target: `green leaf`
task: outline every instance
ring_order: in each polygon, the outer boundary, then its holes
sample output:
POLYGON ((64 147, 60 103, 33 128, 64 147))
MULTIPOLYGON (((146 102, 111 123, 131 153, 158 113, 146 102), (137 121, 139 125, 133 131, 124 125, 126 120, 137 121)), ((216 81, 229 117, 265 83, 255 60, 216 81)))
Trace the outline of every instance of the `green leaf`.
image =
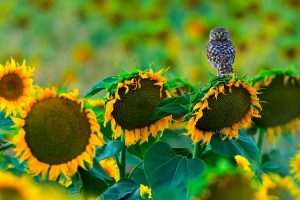
POLYGON ((3 151, 4 151, 14 146, 14 145, 10 143, 6 143, 1 146, 0 147, 0 152, 3 151))
POLYGON ((0 136, 11 130, 12 130, 14 129, 10 127, 14 124, 10 117, 5 118, 5 112, 1 111, 3 112, 0 112, 0 136))
POLYGON ((96 159, 99 161, 109 157, 118 155, 122 150, 124 147, 124 143, 118 140, 114 141, 110 141, 101 148, 97 148, 96 153, 96 159))
POLYGON ((279 170, 279 174, 282 174, 280 175, 285 176, 289 174, 290 169, 289 160, 292 155, 292 154, 288 152, 284 152, 283 150, 273 149, 268 155, 270 161, 271 161, 280 167, 279 170))
POLYGON ((266 161, 268 162, 264 162, 262 165, 262 170, 266 173, 271 173, 269 172, 273 173, 277 173, 279 171, 280 167, 280 166, 275 163, 271 161, 266 161))
POLYGON ((139 193, 139 184, 136 183, 132 180, 128 179, 122 179, 114 185, 109 188, 101 195, 101 199, 104 200, 112 200, 129 199, 127 198, 133 199, 137 199, 137 200, 141 199, 139 193))
POLYGON ((239 135, 238 139, 230 139, 228 138, 224 140, 221 139, 225 136, 221 134, 215 134, 212 138, 210 143, 213 151, 217 154, 224 157, 228 158, 232 157, 236 155, 240 155, 246 158, 250 163, 256 165, 254 166, 259 166, 261 162, 261 159, 260 152, 257 146, 252 139, 251 139, 247 136, 241 131, 239 131, 239 135))
POLYGON ((171 185, 182 191, 186 191, 187 187, 187 181, 199 177, 205 169, 206 165, 202 160, 198 159, 189 159, 186 157, 181 155, 177 155, 168 144, 160 142, 153 144, 150 148, 146 153, 144 159, 144 167, 146 176, 154 195, 158 188, 165 185, 171 185))
POLYGON ((172 186, 166 185, 159 188, 155 197, 155 200, 164 200, 168 199, 173 200, 185 200, 187 195, 183 193, 183 192, 179 190, 175 187, 171 185, 172 186))
POLYGON ((141 144, 137 143, 128 147, 127 146, 127 151, 131 154, 135 156, 136 156, 142 160, 144 157, 144 155, 145 153, 156 140, 156 139, 151 136, 148 138, 148 142, 145 142, 141 144))
POLYGON ((188 149, 184 148, 172 148, 172 149, 177 155, 181 155, 187 157, 188 158, 192 158, 192 154, 188 149))
POLYGON ((164 99, 156 108, 153 114, 152 120, 157 120, 161 118, 169 115, 172 114, 182 115, 187 113, 189 109, 188 109, 190 102, 190 96, 186 94, 186 95, 181 96, 177 97, 169 98, 164 99))
POLYGON ((89 169, 89 171, 84 170, 80 168, 79 170, 80 174, 82 180, 83 188, 84 195, 86 199, 89 197, 96 197, 100 195, 106 189, 115 182, 114 181, 111 177, 108 177, 104 170, 101 167, 99 163, 97 164, 94 163, 94 164, 93 168, 89 169))
POLYGON ((83 190, 83 185, 81 177, 79 172, 75 173, 75 175, 71 177, 72 183, 67 189, 72 197, 79 196, 83 190))
POLYGON ((136 183, 145 185, 149 185, 147 181, 143 166, 144 165, 140 166, 138 169, 137 168, 131 176, 130 178, 136 182, 136 183))
POLYGON ((87 98, 92 96, 96 94, 102 90, 107 88, 107 86, 113 83, 114 83, 117 78, 117 76, 110 76, 112 77, 108 77, 104 79, 103 80, 98 82, 83 95, 84 98, 87 98))

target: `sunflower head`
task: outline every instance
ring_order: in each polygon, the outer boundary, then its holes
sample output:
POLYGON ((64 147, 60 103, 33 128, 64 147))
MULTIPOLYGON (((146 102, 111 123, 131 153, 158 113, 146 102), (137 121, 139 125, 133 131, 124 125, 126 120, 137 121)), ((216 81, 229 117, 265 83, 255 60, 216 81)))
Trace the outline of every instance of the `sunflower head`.
POLYGON ((233 75, 230 75, 222 79, 213 80, 202 90, 200 97, 200 101, 197 102, 193 108, 193 114, 190 119, 187 127, 188 131, 187 135, 191 136, 194 143, 202 140, 206 143, 210 141, 212 135, 218 132, 222 134, 226 137, 238 137, 238 129, 240 128, 250 126, 252 117, 260 117, 259 112, 261 109, 257 95, 257 91, 251 86, 247 85, 247 81, 238 78, 233 75))
POLYGON ((0 199, 3 200, 7 199, 14 200, 37 200, 41 198, 40 194, 36 185, 34 185, 32 181, 26 177, 17 177, 9 173, 5 172, 0 172, 0 199))
POLYGON ((300 151, 298 151, 296 155, 292 158, 291 158, 290 162, 290 166, 291 168, 290 173, 293 174, 294 178, 298 180, 300 180, 300 151))
POLYGON ((31 78, 34 72, 34 68, 27 67, 25 61, 20 65, 11 58, 11 62, 7 62, 5 66, 0 65, 0 110, 6 110, 6 116, 12 115, 17 115, 17 113, 22 111, 23 108, 28 102, 32 97, 34 93, 33 84, 32 86, 33 81, 31 78))
POLYGON ((300 117, 300 110, 299 106, 300 98, 300 77, 292 70, 274 70, 261 72, 253 81, 254 87, 263 92, 259 96, 260 99, 265 102, 263 111, 261 113, 261 118, 253 120, 256 126, 260 128, 266 129, 268 134, 268 138, 271 143, 274 141, 274 137, 282 134, 280 133, 296 133, 298 128, 300 124, 299 115, 300 117))
POLYGON ((19 128, 18 134, 14 137, 13 142, 16 146, 16 155, 22 161, 26 160, 29 169, 29 173, 36 175, 41 175, 51 180, 56 180, 59 178, 69 179, 77 170, 78 166, 86 169, 86 163, 92 165, 96 146, 102 146, 104 143, 103 136, 100 132, 99 124, 97 122, 95 114, 90 110, 85 108, 83 99, 78 99, 78 90, 68 93, 59 93, 53 88, 47 88, 45 89, 37 88, 37 97, 30 102, 25 109, 20 118, 12 118, 15 123, 19 128))
POLYGON ((258 190, 258 186, 256 181, 254 180, 242 170, 235 168, 227 162, 229 161, 221 160, 216 167, 208 169, 200 179, 196 181, 190 182, 189 188, 191 189, 192 199, 199 200, 214 200, 218 199, 227 200, 239 199, 243 196, 243 200, 257 200, 256 197, 258 190))
POLYGON ((161 76, 161 71, 154 73, 151 69, 146 71, 141 71, 127 75, 116 82, 110 91, 108 97, 105 110, 105 120, 104 125, 110 121, 113 132, 113 139, 116 139, 120 137, 123 130, 125 135, 125 145, 128 146, 132 145, 138 142, 142 143, 148 141, 148 137, 151 135, 156 138, 158 131, 163 131, 167 126, 172 116, 168 116, 157 120, 152 119, 154 111, 158 104, 165 98, 169 97, 170 95, 165 85, 167 80, 161 76))
POLYGON ((149 187, 142 184, 140 186, 140 196, 141 198, 146 200, 151 199, 152 199, 152 192, 150 187, 149 189, 149 187))
POLYGON ((295 200, 299 200, 300 194, 300 189, 298 185, 293 181, 292 177, 288 176, 287 176, 283 178, 276 174, 264 174, 262 177, 262 185, 258 196, 263 200, 262 196, 266 196, 268 197, 264 199, 268 199, 272 200, 274 199, 295 200))

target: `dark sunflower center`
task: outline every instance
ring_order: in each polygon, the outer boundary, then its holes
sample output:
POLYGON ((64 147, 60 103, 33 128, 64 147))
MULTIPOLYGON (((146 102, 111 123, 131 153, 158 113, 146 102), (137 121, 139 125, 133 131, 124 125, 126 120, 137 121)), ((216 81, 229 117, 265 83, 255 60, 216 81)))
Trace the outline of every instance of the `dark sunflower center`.
POLYGON ((233 174, 229 175, 225 175, 220 177, 213 183, 208 187, 209 192, 210 190, 210 196, 209 194, 208 198, 203 198, 206 200, 233 200, 238 199, 249 200, 253 200, 255 191, 251 186, 251 182, 248 179, 241 175, 236 175, 233 174))
POLYGON ((267 102, 263 104, 263 108, 261 114, 261 118, 257 118, 253 120, 258 126, 265 127, 270 127, 274 126, 283 125, 296 118, 300 115, 299 103, 300 101, 300 85, 296 80, 294 84, 290 81, 284 86, 284 76, 279 76, 274 78, 270 85, 266 88, 262 90, 262 94, 259 95, 260 100, 267 102))
POLYGON ((118 124, 124 129, 130 130, 132 129, 145 127, 150 125, 155 122, 151 119, 155 109, 162 99, 160 96, 160 86, 154 85, 157 82, 147 79, 141 79, 140 81, 141 87, 135 90, 134 91, 135 86, 129 86, 130 89, 128 93, 125 94, 125 88, 120 88, 119 93, 121 100, 117 100, 114 105, 114 109, 112 114, 118 124))
POLYGON ((232 87, 232 93, 229 92, 227 87, 225 88, 226 95, 221 93, 217 98, 211 97, 208 99, 209 109, 203 109, 203 117, 199 119, 199 120, 196 124, 196 128, 200 130, 207 131, 217 131, 223 129, 221 128, 229 127, 241 120, 246 114, 249 110, 251 105, 251 101, 249 92, 245 88, 240 88, 232 87))
POLYGON ((8 100, 17 100, 23 93, 24 87, 22 79, 16 74, 9 74, 4 76, 3 76, 1 80, 0 81, 0 96, 8 100))
POLYGON ((91 132, 90 125, 85 113, 80 111, 80 106, 73 101, 56 98, 49 98, 51 99, 46 99, 34 104, 25 121, 26 122, 24 128, 26 133, 25 138, 26 142, 32 153, 39 161, 50 164, 57 164, 64 163, 73 159, 85 151, 91 132))
MULTIPOLYGON (((24 200, 24 199, 20 193, 16 189, 12 188, 0 188, 0 199, 6 200, 4 199, 15 200, 24 200)), ((26 189, 25 187, 24 189, 26 189)))

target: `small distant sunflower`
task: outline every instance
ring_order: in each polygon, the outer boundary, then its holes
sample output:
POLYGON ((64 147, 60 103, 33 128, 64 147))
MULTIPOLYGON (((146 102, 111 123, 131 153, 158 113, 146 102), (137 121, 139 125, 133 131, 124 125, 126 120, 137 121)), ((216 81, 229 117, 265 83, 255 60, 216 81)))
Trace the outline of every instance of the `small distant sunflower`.
POLYGON ((107 158, 100 161, 100 164, 104 171, 111 177, 113 177, 116 182, 120 180, 120 174, 116 159, 112 157, 111 158, 107 158))
POLYGON ((109 122, 111 123, 111 127, 113 131, 113 139, 119 138, 124 130, 125 136, 125 145, 128 146, 132 145, 140 141, 140 144, 147 141, 151 133, 154 138, 157 136, 158 131, 162 131, 169 126, 167 125, 171 119, 171 116, 167 116, 155 121, 152 118, 154 111, 158 104, 165 98, 170 97, 168 90, 167 91, 164 85, 167 80, 161 76, 161 71, 154 73, 150 70, 136 73, 131 74, 120 82, 116 83, 115 91, 110 92, 106 105, 104 126, 109 122))
POLYGON ((300 151, 298 151, 298 152, 290 161, 290 166, 291 168, 290 173, 293 174, 296 179, 300 180, 300 151))
POLYGON ((0 110, 6 110, 6 117, 12 114, 16 117, 17 113, 22 111, 22 109, 32 97, 34 93, 33 84, 32 86, 33 81, 31 78, 34 72, 34 68, 27 67, 25 61, 20 65, 12 59, 11 58, 11 62, 7 62, 5 66, 0 65, 0 110))
POLYGON ((300 79, 293 70, 288 70, 284 71, 275 69, 277 70, 264 71, 257 76, 253 81, 254 87, 263 92, 259 96, 260 100, 265 102, 263 111, 261 113, 261 118, 253 120, 256 126, 267 131, 268 141, 273 144, 275 136, 279 136, 283 133, 290 133, 295 134, 299 130, 300 124, 300 118, 299 120, 300 112, 299 106, 300 98, 300 79))
POLYGON ((5 172, 0 172, 0 200, 37 200, 41 199, 41 197, 38 191, 38 188, 28 178, 24 177, 17 177, 12 174, 5 172))
POLYGON ((300 190, 298 185, 293 181, 292 177, 288 176, 287 176, 283 178, 276 174, 264 174, 262 177, 262 184, 261 189, 258 196, 261 197, 258 199, 277 200, 300 200, 300 190), (262 198, 263 196, 267 196, 266 198, 262 198))
POLYGON ((218 162, 216 167, 209 169, 205 171, 203 176, 197 180, 193 181, 189 184, 189 188, 191 193, 191 199, 196 200, 218 200, 216 199, 229 200, 241 199, 246 200, 258 200, 257 197, 259 189, 258 183, 250 176, 239 169, 235 168, 228 163, 228 161, 223 160, 218 162))
POLYGON ((238 155, 234 156, 234 157, 236 161, 237 165, 238 166, 244 169, 244 170, 252 175, 254 175, 251 169, 251 165, 249 161, 244 157, 240 155, 238 155))
POLYGON ((142 184, 140 184, 140 197, 143 199, 147 199, 145 200, 152 199, 152 192, 150 187, 149 189, 149 187, 142 184))
POLYGON ((78 99, 78 90, 68 93, 59 93, 53 88, 42 89, 37 87, 37 98, 32 100, 25 108, 25 110, 22 114, 22 118, 12 118, 16 126, 20 127, 18 134, 14 137, 13 142, 16 146, 16 157, 20 157, 21 162, 26 160, 30 173, 34 175, 42 175, 42 177, 46 177, 50 180, 57 180, 57 178, 70 178, 77 170, 78 166, 86 169, 85 162, 92 166, 96 146, 102 147, 104 143, 103 136, 100 131, 100 127, 97 122, 95 114, 89 109, 84 108, 84 103, 83 99, 78 99))
POLYGON ((233 74, 222 79, 214 80, 202 91, 203 98, 194 106, 193 111, 194 113, 190 119, 187 127, 188 131, 187 135, 191 136, 193 142, 198 142, 204 139, 204 143, 208 143, 213 135, 217 132, 225 135, 225 137, 236 138, 238 137, 238 128, 248 127, 251 123, 251 117, 260 117, 259 110, 261 110, 261 106, 257 97, 257 91, 252 87, 247 85, 247 81, 236 78, 233 74))

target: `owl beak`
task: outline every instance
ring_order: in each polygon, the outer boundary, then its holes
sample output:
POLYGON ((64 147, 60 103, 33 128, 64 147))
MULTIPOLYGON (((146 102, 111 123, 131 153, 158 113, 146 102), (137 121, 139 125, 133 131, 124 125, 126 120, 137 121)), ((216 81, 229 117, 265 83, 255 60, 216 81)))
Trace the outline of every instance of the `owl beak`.
POLYGON ((222 39, 221 38, 221 36, 218 32, 217 35, 216 35, 218 40, 222 39))

